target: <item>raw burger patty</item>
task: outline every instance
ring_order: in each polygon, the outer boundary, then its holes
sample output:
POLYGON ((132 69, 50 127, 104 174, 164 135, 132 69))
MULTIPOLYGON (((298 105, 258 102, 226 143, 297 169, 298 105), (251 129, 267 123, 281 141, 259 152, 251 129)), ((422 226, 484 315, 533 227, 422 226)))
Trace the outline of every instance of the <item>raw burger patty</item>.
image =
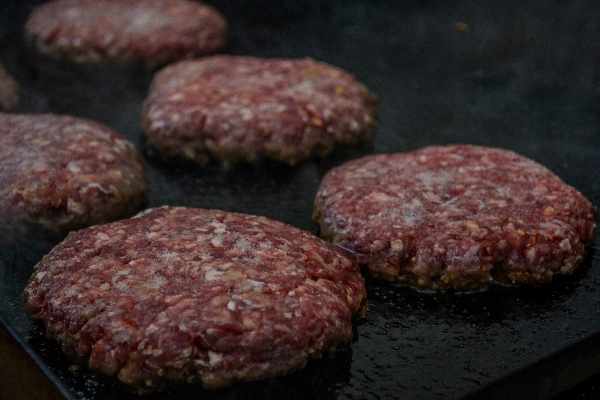
POLYGON ((143 390, 169 380, 192 380, 199 377, 206 388, 217 388, 239 381, 254 380, 286 373, 303 367, 308 359, 318 357, 350 342, 352 338, 351 315, 356 313, 365 295, 365 288, 357 266, 335 247, 304 231, 267 218, 212 210, 163 207, 145 211, 130 219, 92 227, 72 234, 54 249, 37 265, 24 293, 24 307, 32 318, 45 324, 49 336, 57 339, 67 354, 89 364, 90 368, 118 378, 135 389, 143 390))
POLYGON ((0 231, 5 235, 26 232, 28 226, 37 227, 42 226, 53 231, 64 232, 98 223, 108 222, 124 215, 136 212, 146 200, 147 185, 141 156, 130 142, 113 130, 94 122, 80 118, 49 114, 0 114, 0 231))
POLYGON ((328 172, 319 187, 315 203, 314 221, 319 225, 323 238, 352 252, 360 264, 364 265, 374 276, 392 281, 407 282, 419 289, 484 290, 492 279, 505 283, 534 283, 551 281, 553 274, 571 274, 584 255, 586 246, 594 242, 597 210, 581 193, 563 182, 549 170, 533 161, 507 150, 461 145, 445 147, 433 146, 409 153, 371 156, 349 162, 328 172))
POLYGON ((265 157, 292 165, 311 156, 323 156, 332 151, 335 144, 354 145, 370 140, 375 128, 376 98, 350 74, 338 68, 309 59, 269 59, 229 56, 215 56, 200 60, 179 62, 163 69, 155 75, 142 115, 142 127, 148 137, 148 144, 167 155, 190 160, 202 165, 212 157, 222 162, 253 161, 265 157))
POLYGON ((65 58, 75 62, 94 62, 105 59, 112 59, 128 62, 141 60, 152 66, 163 65, 180 59, 206 55, 215 52, 224 46, 226 38, 226 23, 223 17, 212 7, 196 1, 177 0, 56 0, 37 6, 30 16, 25 26, 25 36, 40 53, 57 58, 65 58))

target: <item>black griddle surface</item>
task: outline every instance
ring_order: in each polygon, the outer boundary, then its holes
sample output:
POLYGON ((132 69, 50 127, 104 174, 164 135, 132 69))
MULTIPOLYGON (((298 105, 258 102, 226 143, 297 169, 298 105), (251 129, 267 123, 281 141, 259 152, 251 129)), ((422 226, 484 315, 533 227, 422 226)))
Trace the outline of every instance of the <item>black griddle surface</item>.
MULTIPOLYGON (((325 159, 307 161, 293 168, 267 162, 260 166, 226 170, 214 164, 205 168, 171 165, 147 154, 139 125, 140 111, 152 74, 139 66, 76 67, 43 59, 25 49, 21 35, 23 23, 37 1, 5 1, 0 7, 0 60, 22 85, 20 112, 57 112, 90 118, 114 128, 134 142, 145 155, 150 187, 148 206, 173 205, 213 208, 263 215, 318 233, 311 220, 313 198, 320 180, 329 168, 365 154, 408 151, 434 144, 466 143, 509 148, 544 164, 600 207, 600 3, 591 1, 360 1, 356 0, 284 1, 211 1, 230 21, 230 43, 225 53, 274 57, 310 57, 347 69, 379 96, 379 128, 371 147, 339 151, 325 159)), ((549 398, 600 372, 600 238, 572 277, 557 277, 553 283, 539 287, 492 287, 488 292, 469 295, 420 293, 408 288, 367 279, 369 313, 356 320, 356 341, 348 348, 338 350, 336 358, 311 361, 304 370, 286 376, 209 392, 196 385, 179 385, 147 399, 370 399, 549 398)), ((113 382, 75 365, 22 313, 20 297, 34 265, 60 238, 37 237, 0 249, 0 320, 68 399, 138 399, 113 382)))

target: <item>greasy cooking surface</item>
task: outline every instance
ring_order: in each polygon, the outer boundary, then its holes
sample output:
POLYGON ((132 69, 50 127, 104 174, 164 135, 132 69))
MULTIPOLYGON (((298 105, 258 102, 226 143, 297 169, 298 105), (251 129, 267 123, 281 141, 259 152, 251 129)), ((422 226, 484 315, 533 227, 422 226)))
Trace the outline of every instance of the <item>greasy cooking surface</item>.
MULTIPOLYGON (((349 159, 371 153, 407 151, 433 144, 464 143, 510 148, 543 164, 587 196, 595 206, 600 206, 600 137, 598 133, 600 68, 600 6, 593 2, 454 2, 318 1, 302 4, 291 1, 275 6, 266 1, 251 2, 211 1, 230 20, 231 30, 228 53, 278 57, 311 57, 347 69, 379 97, 379 127, 371 147, 344 151, 322 160, 304 162, 292 168, 267 162, 263 167, 224 171, 214 165, 204 168, 168 166, 155 158, 145 157, 149 181, 149 206, 170 205, 198 206, 264 215, 317 233, 311 219, 313 201, 319 181, 328 169, 349 159)), ((356 340, 350 348, 339 351, 335 359, 311 362, 305 370, 288 376, 207 393, 196 387, 177 387, 156 398, 393 398, 459 398, 471 395, 502 398, 504 391, 524 397, 533 393, 546 398, 600 371, 600 327, 598 291, 600 265, 598 241, 576 274, 539 288, 493 288, 487 293, 466 296, 418 293, 410 289, 368 280, 369 313, 356 321, 356 340)), ((56 112, 88 117, 111 126, 144 150, 143 136, 139 128, 140 111, 151 76, 139 68, 87 68, 53 64, 29 53, 22 46, 20 30, 34 2, 5 2, 0 10, 0 60, 22 85, 21 112, 56 112)), ((0 249, 0 321, 11 330, 67 397, 104 399, 129 398, 130 394, 81 368, 73 367, 54 342, 46 340, 20 309, 20 296, 33 266, 59 238, 36 238, 16 246, 0 249)))

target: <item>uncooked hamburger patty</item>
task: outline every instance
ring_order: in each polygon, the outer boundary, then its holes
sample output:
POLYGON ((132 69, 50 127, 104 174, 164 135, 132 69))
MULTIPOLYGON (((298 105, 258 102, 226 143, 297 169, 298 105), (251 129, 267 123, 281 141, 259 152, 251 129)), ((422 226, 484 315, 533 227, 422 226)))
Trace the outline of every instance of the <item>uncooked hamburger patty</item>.
POLYGON ((254 380, 286 373, 303 367, 308 359, 318 357, 350 342, 352 338, 351 317, 358 309, 365 295, 365 288, 357 266, 335 247, 305 231, 262 217, 212 210, 163 207, 145 211, 130 219, 92 227, 72 234, 48 254, 36 267, 24 292, 24 307, 32 318, 45 324, 49 336, 57 339, 67 354, 89 364, 90 368, 108 375, 115 375, 123 382, 140 391, 169 380, 192 380, 199 377, 206 388, 217 388, 239 381, 254 380))
POLYGON ((81 118, 49 114, 0 114, 0 232, 4 236, 25 233, 29 228, 38 229, 40 225, 52 231, 64 232, 97 223, 103 223, 137 211, 146 200, 147 185, 141 156, 130 142, 116 132, 100 124, 81 118))
POLYGON ((137 61, 145 61, 150 67, 166 64, 180 59, 206 55, 221 49, 225 45, 226 35, 226 22, 219 12, 210 6, 196 1, 177 0, 56 0, 37 6, 30 16, 25 26, 25 35, 40 53, 56 58, 63 58, 76 62, 88 63, 108 59, 128 62, 137 61))
POLYGON ((320 226, 322 237, 350 251, 376 277, 394 281, 407 282, 419 289, 483 290, 492 279, 504 283, 534 283, 551 281, 553 274, 570 274, 583 257, 586 246, 594 242, 597 210, 581 193, 563 182, 549 170, 533 161, 507 150, 461 145, 445 147, 433 146, 409 153, 371 156, 349 162, 328 172, 319 187, 315 203, 314 221, 320 226))
POLYGON ((191 160, 202 165, 212 157, 222 162, 253 162, 260 158, 265 157, 292 165, 311 156, 323 156, 331 151, 336 144, 355 145, 370 139, 375 128, 376 98, 350 74, 338 68, 309 59, 267 59, 233 56, 215 56, 201 60, 183 61, 164 68, 155 75, 142 115, 142 127, 148 137, 148 144, 169 156, 191 160))

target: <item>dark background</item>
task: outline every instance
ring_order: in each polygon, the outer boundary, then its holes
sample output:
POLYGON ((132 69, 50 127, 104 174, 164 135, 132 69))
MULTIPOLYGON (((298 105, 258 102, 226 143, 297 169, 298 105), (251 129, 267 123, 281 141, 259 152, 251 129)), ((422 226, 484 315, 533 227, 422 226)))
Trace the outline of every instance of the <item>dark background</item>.
MULTIPOLYGON (((215 165, 202 168, 169 165, 147 154, 139 124, 141 108, 153 72, 138 66, 75 66, 47 60, 28 51, 22 40, 22 24, 38 1, 3 1, 0 7, 0 61, 22 86, 20 112, 55 112, 87 117, 106 124, 130 139, 144 153, 150 186, 149 206, 176 205, 213 208, 265 215, 317 233, 311 219, 313 201, 319 181, 328 169, 350 159, 373 153, 408 151, 433 144, 465 143, 510 148, 545 165, 600 207, 600 3, 593 1, 333 1, 214 1, 210 1, 230 22, 230 41, 225 53, 271 57, 310 57, 347 69, 379 97, 379 128, 371 146, 341 150, 324 159, 307 161, 293 168, 267 162, 259 166, 227 170, 215 165)), ((322 399, 549 398, 600 372, 600 260, 598 239, 584 262, 572 277, 561 277, 542 287, 492 288, 486 293, 466 295, 417 293, 413 289, 367 280, 370 312, 356 321, 356 340, 350 348, 340 350, 334 359, 312 361, 305 370, 283 377, 207 393, 196 385, 171 388, 155 398, 253 399, 257 398, 322 399)), ((35 264, 60 238, 37 237, 0 249, 0 320, 66 397, 99 399, 136 398, 117 385, 73 365, 20 310, 20 295, 35 264)), ((593 380, 562 397, 573 398, 595 394, 593 380)))

